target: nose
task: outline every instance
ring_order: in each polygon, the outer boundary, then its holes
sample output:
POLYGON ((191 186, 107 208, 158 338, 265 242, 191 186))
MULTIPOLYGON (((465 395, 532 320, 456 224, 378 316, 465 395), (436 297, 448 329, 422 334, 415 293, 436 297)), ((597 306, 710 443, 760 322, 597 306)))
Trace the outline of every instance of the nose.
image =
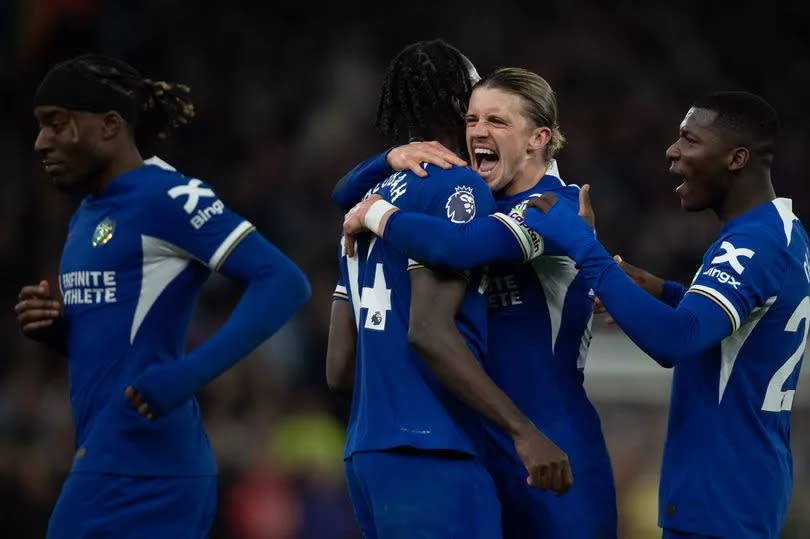
POLYGON ((677 141, 670 145, 666 152, 666 158, 671 161, 676 160, 680 157, 680 151, 678 147, 677 141))
POLYGON ((476 122, 467 124, 467 136, 471 138, 484 138, 487 134, 487 130, 484 123, 485 122, 477 121, 476 122))
POLYGON ((46 133, 44 129, 40 129, 38 133, 37 137, 35 141, 34 148, 35 152, 43 156, 49 152, 52 148, 52 143, 49 136, 46 133))

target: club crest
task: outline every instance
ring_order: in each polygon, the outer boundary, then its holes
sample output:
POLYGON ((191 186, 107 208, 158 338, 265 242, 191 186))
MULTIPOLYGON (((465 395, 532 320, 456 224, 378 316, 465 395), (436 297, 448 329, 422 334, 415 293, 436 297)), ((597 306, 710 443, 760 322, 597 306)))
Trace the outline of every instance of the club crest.
POLYGON ((115 221, 109 218, 104 218, 96 227, 92 236, 91 241, 92 246, 96 247, 104 245, 112 239, 115 228, 115 221))

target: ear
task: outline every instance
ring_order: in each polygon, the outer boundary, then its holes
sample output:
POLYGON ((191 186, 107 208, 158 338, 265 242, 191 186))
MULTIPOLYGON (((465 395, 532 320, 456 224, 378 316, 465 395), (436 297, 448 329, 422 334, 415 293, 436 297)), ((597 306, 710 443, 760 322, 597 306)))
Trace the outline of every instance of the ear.
POLYGON ((126 121, 122 118, 118 112, 114 111, 109 111, 103 114, 101 135, 103 140, 111 140, 118 136, 122 131, 126 131, 127 127, 126 121))
POLYGON ((550 141, 552 136, 552 132, 550 128, 546 127, 538 127, 533 130, 529 139, 528 148, 531 151, 542 151, 550 141))
POLYGON ((738 147, 731 150, 728 157, 728 169, 731 171, 735 171, 743 169, 749 161, 750 155, 748 148, 742 147, 738 147))

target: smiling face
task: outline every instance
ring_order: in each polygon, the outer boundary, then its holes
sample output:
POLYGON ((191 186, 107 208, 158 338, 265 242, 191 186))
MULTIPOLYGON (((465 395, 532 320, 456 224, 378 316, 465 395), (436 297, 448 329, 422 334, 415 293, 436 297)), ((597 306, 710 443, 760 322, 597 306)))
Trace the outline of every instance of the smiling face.
POLYGON ((731 154, 735 149, 723 138, 723 131, 714 126, 718 112, 700 108, 690 108, 680 126, 680 137, 665 151, 670 164, 669 171, 684 181, 675 189, 681 199, 681 206, 688 211, 698 211, 709 208, 717 208, 726 196, 731 185, 732 179, 729 169, 731 154))
POLYGON ((466 116, 466 139, 472 167, 487 183, 493 192, 498 192, 508 188, 522 173, 526 163, 535 128, 525 113, 525 104, 519 95, 496 88, 478 87, 472 92, 466 116))
POLYGON ((97 142, 100 134, 102 120, 99 114, 69 110, 61 107, 49 106, 39 106, 34 109, 34 114, 39 126, 39 130, 34 147, 36 152, 40 155, 45 171, 59 189, 67 191, 82 191, 87 189, 87 183, 90 177, 103 167, 102 158, 99 154, 97 142))

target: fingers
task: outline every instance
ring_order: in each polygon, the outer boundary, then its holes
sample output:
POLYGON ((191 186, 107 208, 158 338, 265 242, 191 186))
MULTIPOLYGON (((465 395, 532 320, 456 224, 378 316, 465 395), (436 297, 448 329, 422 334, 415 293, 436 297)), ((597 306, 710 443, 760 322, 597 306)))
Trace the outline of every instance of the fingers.
POLYGON ((356 240, 353 234, 344 235, 344 250, 347 257, 354 257, 355 255, 356 240))
POLYGON ((531 197, 527 202, 526 207, 527 211, 530 208, 535 208, 540 210, 544 213, 548 213, 557 201, 557 197, 552 193, 546 193, 539 197, 531 197))
POLYGON ((427 142, 416 142, 395 148, 389 152, 387 159, 390 166, 396 170, 403 170, 408 169, 418 176, 423 178, 428 175, 421 164, 428 163, 447 169, 453 166, 467 166, 467 162, 445 147, 437 141, 429 141, 427 142))
POLYGON ((61 315, 61 306, 58 301, 47 299, 41 299, 35 298, 20 301, 14 308, 17 315, 17 321, 24 335, 28 335, 41 329, 47 328, 53 324, 53 321, 61 315))
POLYGON ((608 312, 607 311, 604 305, 598 297, 595 297, 594 300, 593 309, 593 313, 596 314, 602 314, 606 312, 608 312))
POLYGON ((527 484, 532 487, 552 491, 558 496, 565 494, 573 484, 573 477, 568 460, 566 460, 552 462, 541 466, 527 477, 527 484))
POLYGON ((44 280, 36 285, 29 285, 22 288, 17 298, 22 301, 27 299, 36 298, 46 299, 50 297, 49 285, 47 281, 44 280))
POLYGON ((41 320, 34 322, 29 323, 22 326, 22 332, 27 335, 45 328, 50 327, 53 323, 53 319, 47 319, 45 320, 41 320))
POLYGON ((570 467, 570 462, 566 461, 563 466, 562 471, 562 478, 561 487, 557 494, 560 495, 564 494, 570 489, 574 482, 573 475, 572 471, 570 467))
POLYGON ((125 390, 124 395, 136 409, 139 413, 151 421, 155 417, 144 397, 132 386, 128 386, 125 390))
POLYGON ((590 188, 590 184, 586 184, 580 189, 579 196, 579 210, 578 215, 586 221, 591 228, 595 228, 595 215, 591 204, 589 192, 590 188))
POLYGON ((49 313, 53 316, 58 316, 61 311, 61 305, 57 300, 33 298, 23 300, 17 303, 14 308, 15 312, 19 317, 23 316, 27 313, 43 311, 41 312, 49 313))
POLYGON ((413 173, 422 178, 427 177, 428 174, 426 170, 422 168, 420 161, 407 160, 407 166, 413 173))
POLYGON ((617 254, 613 257, 621 269, 636 282, 640 284, 640 280, 643 276, 642 275, 643 270, 623 260, 621 256, 617 254))

